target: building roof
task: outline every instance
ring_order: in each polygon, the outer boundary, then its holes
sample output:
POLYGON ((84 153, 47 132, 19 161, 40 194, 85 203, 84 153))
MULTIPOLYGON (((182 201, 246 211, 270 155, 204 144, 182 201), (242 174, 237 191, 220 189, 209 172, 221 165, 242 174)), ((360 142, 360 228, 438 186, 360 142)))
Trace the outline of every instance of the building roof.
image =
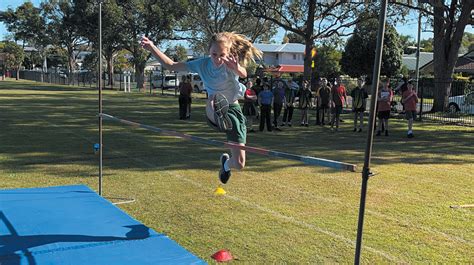
MULTIPOLYGON (((458 55, 458 58, 455 65, 454 72, 460 72, 474 74, 474 51, 470 51, 465 54, 461 55, 458 55)), ((433 70, 433 60, 432 60, 422 66, 420 63, 420 70, 425 71, 432 72, 433 70)))
POLYGON ((282 53, 284 52, 289 53, 304 53, 305 49, 305 45, 299 43, 295 43, 275 44, 265 44, 257 43, 253 45, 255 46, 255 47, 263 52, 267 52, 282 53))
POLYGON ((462 72, 467 73, 474 74, 474 50, 472 51, 471 51, 458 58, 458 59, 455 66, 454 72, 462 72))
MULTIPOLYGON (((415 71, 416 69, 416 53, 412 54, 406 55, 403 55, 402 60, 402 64, 406 66, 407 67, 409 71, 415 71)), ((420 52, 419 68, 420 67, 421 68, 433 60, 433 53, 429 52, 420 52)))

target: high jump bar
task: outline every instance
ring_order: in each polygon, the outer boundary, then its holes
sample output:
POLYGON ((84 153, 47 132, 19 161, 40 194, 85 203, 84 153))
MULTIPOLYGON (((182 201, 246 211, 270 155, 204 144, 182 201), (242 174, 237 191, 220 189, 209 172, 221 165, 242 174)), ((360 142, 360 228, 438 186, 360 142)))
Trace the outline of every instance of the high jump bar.
POLYGON ((356 171, 356 165, 337 161, 293 154, 270 150, 249 146, 244 146, 236 144, 236 143, 213 140, 190 135, 170 130, 161 129, 156 127, 118 118, 108 114, 100 113, 99 116, 103 118, 136 127, 160 133, 166 135, 173 136, 187 140, 207 145, 222 147, 234 148, 247 151, 251 153, 276 157, 299 161, 309 165, 326 167, 354 172, 356 171))

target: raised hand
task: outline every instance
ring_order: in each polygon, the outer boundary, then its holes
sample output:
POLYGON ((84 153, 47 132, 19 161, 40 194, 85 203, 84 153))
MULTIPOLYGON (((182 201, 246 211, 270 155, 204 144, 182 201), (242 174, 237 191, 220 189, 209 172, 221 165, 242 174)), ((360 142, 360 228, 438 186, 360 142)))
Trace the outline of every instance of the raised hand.
POLYGON ((227 57, 222 58, 223 61, 227 68, 231 69, 232 70, 237 71, 239 66, 239 64, 236 56, 232 55, 230 55, 227 57))
POLYGON ((143 36, 140 45, 141 43, 142 48, 146 49, 147 50, 152 50, 152 48, 154 45, 152 41, 145 36, 143 36))

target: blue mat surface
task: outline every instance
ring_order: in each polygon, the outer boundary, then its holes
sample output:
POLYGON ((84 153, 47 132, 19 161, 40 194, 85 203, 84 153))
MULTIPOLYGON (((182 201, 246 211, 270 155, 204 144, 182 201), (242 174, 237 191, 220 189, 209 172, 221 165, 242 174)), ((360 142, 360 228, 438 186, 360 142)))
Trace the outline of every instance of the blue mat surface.
POLYGON ((159 234, 135 220, 87 187, 82 185, 43 188, 0 190, 0 265, 35 264, 73 265, 78 264, 134 264, 206 264, 198 258, 164 235, 159 234))

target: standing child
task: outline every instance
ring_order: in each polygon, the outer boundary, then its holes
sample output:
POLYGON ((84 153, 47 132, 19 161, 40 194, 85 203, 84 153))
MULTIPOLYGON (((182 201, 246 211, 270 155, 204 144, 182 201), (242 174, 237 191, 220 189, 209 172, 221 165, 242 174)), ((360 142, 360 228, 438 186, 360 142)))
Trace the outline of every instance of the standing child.
POLYGON ((416 106, 418 102, 418 98, 416 93, 413 88, 413 85, 410 80, 407 85, 407 89, 403 92, 402 97, 402 102, 405 108, 406 120, 407 118, 408 124, 408 128, 407 137, 409 138, 413 138, 414 136, 412 129, 413 125, 413 122, 416 116, 416 106))
POLYGON ((309 81, 305 80, 299 94, 299 103, 301 110, 302 113, 301 124, 299 125, 308 127, 309 126, 308 119, 308 110, 311 106, 312 100, 312 93, 310 89, 309 88, 309 81))
MULTIPOLYGON (((187 62, 175 62, 166 55, 154 45, 152 41, 145 37, 142 38, 141 46, 150 51, 160 62, 165 68, 175 71, 185 71, 198 73, 202 79, 207 92, 209 96, 206 106, 206 115, 210 125, 214 128, 226 133, 228 141, 235 143, 241 146, 245 146, 246 140, 246 133, 245 118, 238 103, 238 98, 242 97, 246 87, 238 82, 239 77, 244 78, 248 75, 245 66, 256 57, 261 58, 262 53, 258 50, 242 35, 229 32, 222 32, 212 35, 208 48, 210 57, 203 58, 187 62)), ((220 158, 221 168, 219 172, 219 178, 222 183, 226 184, 231 175, 231 168, 239 169, 243 169, 245 165, 246 155, 244 150, 237 148, 231 148, 231 157, 228 153, 223 153, 220 158)))
POLYGON ((243 113, 245 116, 247 121, 246 125, 247 129, 247 132, 254 132, 253 126, 253 122, 254 118, 255 117, 257 112, 256 111, 255 103, 257 100, 257 96, 254 90, 253 89, 253 83, 249 80, 246 85, 247 88, 245 92, 244 97, 243 113))
POLYGON ((363 78, 359 78, 357 81, 358 86, 354 89, 351 91, 352 103, 352 110, 354 114, 354 127, 353 131, 356 132, 357 130, 357 125, 358 119, 360 120, 358 132, 362 132, 364 113, 366 109, 366 101, 368 97, 368 94, 364 88, 364 83, 365 83, 363 78))
POLYGON ((330 102, 331 90, 329 86, 327 84, 327 79, 323 77, 320 81, 319 95, 319 108, 320 112, 318 113, 321 115, 320 122, 321 120, 321 125, 325 126, 325 113, 329 124, 330 120, 330 112, 329 114, 330 106, 330 102))
POLYGON ((282 126, 288 125, 290 128, 292 125, 292 118, 294 110, 295 98, 299 88, 299 87, 295 82, 295 85, 288 86, 286 87, 285 96, 284 112, 283 117, 282 126))
POLYGON ((335 131, 338 131, 340 119, 340 114, 342 113, 343 107, 345 104, 347 108, 347 98, 345 86, 342 84, 342 80, 339 76, 336 80, 335 84, 332 89, 331 92, 333 108, 333 114, 331 124, 331 129, 333 129, 334 124, 336 127, 335 131))
POLYGON ((383 127, 385 131, 385 136, 389 136, 388 127, 388 121, 390 117, 391 105, 393 98, 393 92, 391 88, 390 89, 389 79, 382 81, 382 86, 378 93, 377 108, 378 124, 378 128, 376 136, 380 136, 383 127))
POLYGON ((263 86, 263 91, 260 92, 258 96, 258 101, 260 108, 260 123, 259 130, 263 132, 265 123, 267 127, 267 131, 272 131, 271 118, 271 107, 273 103, 273 94, 270 90, 270 87, 266 82, 263 86))

